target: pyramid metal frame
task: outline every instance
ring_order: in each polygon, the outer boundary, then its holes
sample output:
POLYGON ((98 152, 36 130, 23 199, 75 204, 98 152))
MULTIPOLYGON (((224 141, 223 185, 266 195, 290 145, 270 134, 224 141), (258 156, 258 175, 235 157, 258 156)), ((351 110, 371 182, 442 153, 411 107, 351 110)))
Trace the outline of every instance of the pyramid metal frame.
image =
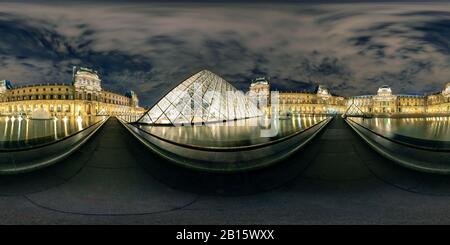
POLYGON ((219 122, 242 119, 261 116, 262 112, 257 107, 243 92, 238 90, 225 80, 219 76, 207 70, 202 70, 183 81, 170 91, 151 108, 137 121, 138 123, 164 125, 182 125, 204 123, 219 122))

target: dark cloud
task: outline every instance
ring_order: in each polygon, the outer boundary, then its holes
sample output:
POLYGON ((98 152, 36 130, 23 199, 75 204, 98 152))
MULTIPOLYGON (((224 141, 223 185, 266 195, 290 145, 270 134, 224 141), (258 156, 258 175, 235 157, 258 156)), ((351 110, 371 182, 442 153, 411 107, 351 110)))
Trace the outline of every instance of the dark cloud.
POLYGON ((439 19, 439 20, 424 22, 426 23, 413 24, 411 29, 412 29, 420 32, 424 34, 417 38, 425 44, 429 44, 436 48, 438 51, 448 55, 450 52, 450 16, 446 19, 439 19))
POLYGON ((31 57, 42 59, 57 60, 62 59, 67 51, 65 47, 61 36, 44 28, 37 28, 27 25, 23 21, 17 20, 9 15, 6 15, 12 19, 4 20, 0 20, 0 33, 2 33, 2 37, 0 40, 0 55, 8 55, 15 56, 20 59, 25 59, 31 57))
POLYGON ((87 24, 79 24, 75 26, 80 30, 80 34, 74 39, 69 38, 55 30, 54 26, 48 25, 35 19, 26 19, 26 15, 21 18, 11 14, 1 14, 2 17, 8 17, 0 19, 0 32, 3 36, 0 40, 0 55, 4 61, 15 61, 14 64, 3 63, 5 69, 18 68, 22 67, 27 74, 24 77, 29 79, 23 80, 20 78, 24 74, 15 74, 11 79, 17 80, 18 84, 23 83, 36 82, 40 83, 49 82, 67 82, 70 80, 71 66, 76 65, 81 65, 91 67, 97 69, 108 82, 105 88, 110 88, 125 92, 129 86, 128 81, 122 81, 119 79, 115 79, 115 74, 126 72, 131 73, 135 71, 151 71, 151 65, 143 56, 127 54, 118 50, 97 51, 92 49, 91 46, 95 40, 91 39, 96 30, 89 29, 87 24), (34 77, 31 82, 28 77, 34 77))
POLYGON ((450 17, 450 12, 438 10, 432 10, 428 11, 427 10, 423 11, 413 11, 405 13, 401 13, 397 15, 400 16, 427 16, 435 18, 438 17, 450 17))
POLYGON ((334 23, 341 20, 347 19, 351 17, 358 16, 363 14, 365 14, 355 10, 355 12, 341 12, 333 13, 327 12, 321 12, 321 14, 323 14, 327 13, 328 14, 323 17, 319 17, 316 22, 320 25, 321 24, 327 24, 334 23))
POLYGON ((365 35, 362 36, 352 37, 348 39, 349 41, 350 42, 356 46, 364 46, 368 44, 371 40, 371 36, 365 35))
POLYGON ((450 62, 450 9, 449 5, 429 4, 403 4, 391 5, 369 4, 318 5, 294 4, 206 4, 199 2, 195 4, 132 3, 102 4, 51 4, 13 3, 0 3, 0 34, 0 78, 11 79, 18 83, 69 82, 72 64, 92 67, 100 71, 106 88, 122 92, 132 89, 137 91, 143 103, 150 105, 179 82, 201 69, 208 69, 222 76, 241 89, 247 89, 250 80, 258 76, 268 76, 274 88, 282 90, 311 90, 319 84, 328 85, 335 93, 346 95, 374 93, 379 85, 388 84, 398 93, 425 92, 441 89, 450 76, 449 66, 450 62))

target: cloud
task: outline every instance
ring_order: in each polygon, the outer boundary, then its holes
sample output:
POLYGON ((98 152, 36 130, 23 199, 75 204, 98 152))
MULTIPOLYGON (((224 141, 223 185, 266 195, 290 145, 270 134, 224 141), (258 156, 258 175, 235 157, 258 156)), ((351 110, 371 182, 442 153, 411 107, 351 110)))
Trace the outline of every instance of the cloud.
POLYGON ((0 8, 0 77, 13 80, 18 83, 70 82, 71 66, 78 65, 94 67, 102 73, 105 87, 121 92, 131 89, 136 90, 144 104, 151 105, 181 80, 204 68, 212 70, 241 89, 246 89, 251 79, 257 76, 269 76, 274 88, 291 91, 308 89, 319 83, 327 85, 336 93, 343 95, 352 95, 374 93, 379 86, 386 84, 391 85, 395 93, 431 92, 441 89, 450 76, 449 66, 450 62, 450 38, 447 34, 450 30, 450 6, 443 4, 399 4, 385 5, 375 4, 301 5, 285 4, 281 5, 259 4, 207 4, 121 3, 106 5, 81 3, 61 5, 55 4, 1 3, 0 8))

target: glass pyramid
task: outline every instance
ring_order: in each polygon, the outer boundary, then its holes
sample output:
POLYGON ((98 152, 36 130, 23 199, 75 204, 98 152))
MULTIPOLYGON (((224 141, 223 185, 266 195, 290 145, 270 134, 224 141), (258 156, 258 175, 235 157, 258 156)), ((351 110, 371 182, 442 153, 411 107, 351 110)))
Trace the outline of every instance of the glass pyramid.
POLYGON ((182 82, 167 94, 155 105, 144 114, 138 121, 140 123, 152 124, 183 125, 194 123, 200 123, 219 122, 261 116, 262 112, 258 110, 255 104, 241 91, 239 91, 221 77, 207 70, 202 70, 182 82))
POLYGON ((346 109, 346 111, 344 113, 345 116, 364 116, 365 114, 358 106, 353 103, 346 109))

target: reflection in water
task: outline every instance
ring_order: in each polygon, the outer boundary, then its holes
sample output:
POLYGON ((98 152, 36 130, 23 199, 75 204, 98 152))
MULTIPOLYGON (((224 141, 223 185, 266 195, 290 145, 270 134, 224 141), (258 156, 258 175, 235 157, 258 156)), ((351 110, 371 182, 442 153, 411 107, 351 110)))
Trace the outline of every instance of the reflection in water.
POLYGON ((66 116, 65 115, 63 119, 64 127, 64 134, 67 135, 68 135, 67 120, 68 120, 66 116))
POLYGON ((7 138, 6 137, 8 131, 8 127, 9 123, 8 125, 9 118, 8 116, 5 120, 5 121, 4 131, 3 138, 7 138))
MULTIPOLYGON (((28 139, 29 137, 29 133, 28 135, 29 129, 29 119, 28 118, 24 119, 26 120, 26 130, 25 139, 28 139)), ((20 136, 18 134, 18 140, 20 140, 20 136)))
POLYGON ((105 117, 96 116, 82 117, 69 117, 40 120, 35 120, 20 116, 16 117, 10 117, 0 117, 0 130, 3 129, 3 134, 0 134, 0 149, 11 149, 25 147, 30 147, 58 140, 73 134, 93 124, 107 118, 105 117))
POLYGON ((23 117, 19 117, 18 120, 19 123, 18 128, 18 134, 16 135, 18 135, 16 140, 20 140, 20 136, 21 132, 20 132, 22 128, 21 125, 23 119, 21 118, 23 117))
POLYGON ((372 118, 368 119, 358 118, 351 118, 356 122, 371 129, 376 132, 388 137, 404 136, 414 138, 435 141, 450 141, 450 117, 428 117, 424 118, 372 118))
POLYGON ((165 139, 179 143, 193 145, 209 147, 218 147, 245 146, 269 142, 292 134, 301 131, 314 125, 325 119, 325 116, 306 116, 294 115, 287 117, 281 117, 276 120, 269 120, 269 118, 252 118, 241 120, 229 121, 222 123, 214 123, 203 125, 181 126, 162 126, 140 125, 140 128, 150 133, 165 139), (273 128, 277 127, 277 134, 273 137, 261 137, 261 130, 273 128))
POLYGON ((81 116, 78 116, 76 120, 77 120, 78 131, 81 131, 83 128, 83 124, 82 123, 83 121, 81 116))
POLYGON ((57 125, 56 121, 59 120, 55 117, 54 119, 55 121, 53 125, 54 125, 53 129, 54 127, 54 135, 56 141, 58 138, 57 128, 56 124, 57 125))

